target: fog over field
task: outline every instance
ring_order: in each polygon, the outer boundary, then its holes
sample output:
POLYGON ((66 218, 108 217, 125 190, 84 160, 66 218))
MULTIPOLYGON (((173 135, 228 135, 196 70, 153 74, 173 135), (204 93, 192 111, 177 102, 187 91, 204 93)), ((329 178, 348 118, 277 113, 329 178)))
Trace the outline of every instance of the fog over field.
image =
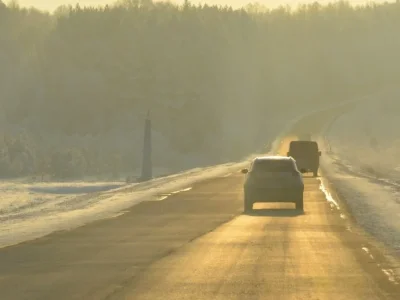
POLYGON ((347 165, 351 165, 354 170, 367 175, 391 181, 393 183, 400 184, 400 133, 398 129, 400 125, 399 115, 400 111, 399 93, 398 89, 393 89, 382 94, 378 97, 374 97, 364 102, 352 111, 345 114, 337 119, 330 129, 327 135, 329 139, 332 152, 341 159, 342 163, 347 165))
POLYGON ((148 1, 122 1, 106 8, 62 7, 52 14, 19 7, 14 1, 8 5, 0 4, 0 151, 0 174, 4 179, 43 175, 50 179, 79 179, 87 177, 105 180, 120 180, 140 168, 144 119, 149 109, 153 124, 153 163, 162 173, 171 173, 191 168, 237 160, 264 147, 288 120, 310 110, 378 91, 397 82, 400 74, 399 3, 353 7, 343 2, 326 6, 315 4, 302 6, 293 12, 282 8, 266 12, 256 5, 240 10, 188 4, 182 6, 148 1))

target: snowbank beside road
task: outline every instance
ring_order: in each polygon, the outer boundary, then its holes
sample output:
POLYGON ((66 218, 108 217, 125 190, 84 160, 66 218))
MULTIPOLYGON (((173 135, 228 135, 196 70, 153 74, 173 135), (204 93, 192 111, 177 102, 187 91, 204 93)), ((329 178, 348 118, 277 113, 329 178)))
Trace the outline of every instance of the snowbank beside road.
POLYGON ((250 157, 242 162, 225 164, 209 167, 195 169, 145 182, 126 185, 121 183, 98 183, 94 184, 84 183, 73 183, 32 184, 24 184, 12 182, 3 182, 0 186, 0 248, 43 236, 52 232, 62 230, 68 230, 96 220, 113 217, 121 214, 131 206, 145 200, 160 200, 173 193, 184 192, 190 189, 193 183, 210 178, 222 176, 232 173, 247 165, 254 156, 250 157))
POLYGON ((323 149, 324 154, 321 158, 324 173, 343 197, 357 222, 371 234, 394 250, 395 255, 400 256, 400 137, 400 133, 397 129, 400 124, 398 117, 400 113, 400 103, 396 103, 396 98, 391 94, 381 98, 379 102, 375 101, 370 101, 339 117, 335 121, 325 133, 323 149))

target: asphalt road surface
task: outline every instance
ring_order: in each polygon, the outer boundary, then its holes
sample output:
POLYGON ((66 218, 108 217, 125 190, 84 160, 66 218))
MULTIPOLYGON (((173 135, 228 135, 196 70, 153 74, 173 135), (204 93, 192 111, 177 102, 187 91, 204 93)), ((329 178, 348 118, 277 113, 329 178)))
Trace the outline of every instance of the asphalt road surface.
POLYGON ((0 299, 10 300, 19 299, 137 299, 162 300, 199 299, 328 299, 341 300, 400 299, 400 285, 393 282, 382 269, 390 267, 380 251, 369 237, 349 229, 349 220, 339 217, 342 212, 332 208, 320 188, 320 181, 315 178, 305 178, 305 213, 293 209, 295 204, 257 204, 254 213, 248 215, 242 214, 242 174, 236 173, 232 175, 196 183, 191 190, 173 195, 162 201, 150 201, 139 204, 122 216, 97 222, 71 231, 61 232, 33 241, 6 248, 0 249, 0 299))

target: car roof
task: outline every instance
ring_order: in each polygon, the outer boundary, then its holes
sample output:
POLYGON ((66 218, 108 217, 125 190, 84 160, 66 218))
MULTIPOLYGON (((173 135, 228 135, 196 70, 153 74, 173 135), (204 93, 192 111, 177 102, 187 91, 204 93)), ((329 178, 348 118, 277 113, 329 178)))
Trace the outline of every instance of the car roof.
POLYGON ((294 143, 299 144, 303 144, 301 143, 307 144, 314 143, 312 144, 317 144, 317 143, 316 141, 306 140, 298 140, 294 141, 291 141, 290 144, 294 143))
POLYGON ((292 159, 294 158, 285 156, 277 155, 269 155, 267 156, 260 156, 255 158, 254 161, 258 161, 273 160, 294 160, 292 159))

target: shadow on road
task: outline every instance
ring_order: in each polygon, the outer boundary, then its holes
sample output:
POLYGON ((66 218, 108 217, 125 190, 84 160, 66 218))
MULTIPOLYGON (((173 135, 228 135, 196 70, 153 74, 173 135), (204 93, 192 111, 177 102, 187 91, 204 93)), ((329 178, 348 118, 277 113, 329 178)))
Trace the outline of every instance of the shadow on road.
POLYGON ((284 208, 282 209, 255 209, 251 212, 247 213, 243 213, 243 214, 251 216, 256 216, 263 217, 267 216, 272 217, 294 217, 302 215, 306 214, 305 213, 304 211, 290 208, 284 208))

